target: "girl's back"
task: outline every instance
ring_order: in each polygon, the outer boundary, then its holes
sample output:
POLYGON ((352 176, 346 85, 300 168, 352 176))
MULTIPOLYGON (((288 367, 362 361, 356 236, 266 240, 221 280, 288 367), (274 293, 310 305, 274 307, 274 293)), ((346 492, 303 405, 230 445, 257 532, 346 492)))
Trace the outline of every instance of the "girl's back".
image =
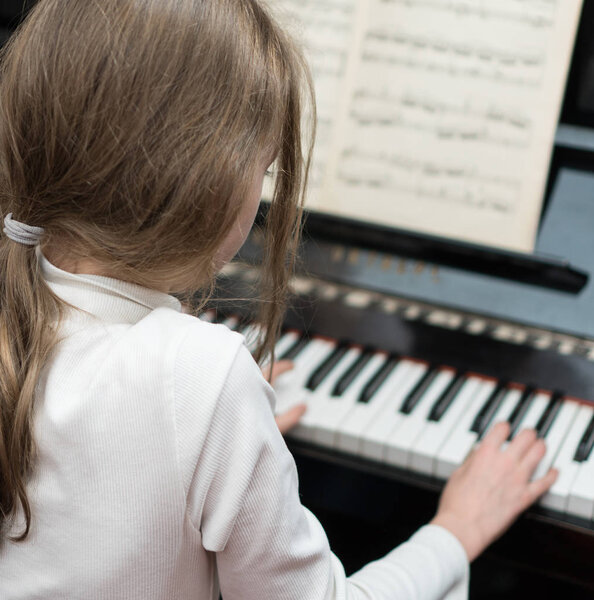
MULTIPOLYGON (((169 295, 101 277, 72 275, 56 268, 40 255, 44 278, 61 298, 89 312, 85 315, 74 313, 61 330, 68 335, 43 371, 37 391, 35 430, 38 463, 29 486, 34 521, 25 542, 4 544, 0 552, 0 586, 2 598, 214 598, 213 561, 201 543, 202 509, 196 505, 194 514, 187 511, 190 487, 196 497, 207 496, 208 474, 192 481, 199 451, 205 463, 216 432, 215 410, 230 369, 241 344, 241 337, 220 326, 204 323, 180 312, 180 303, 169 295)), ((211 537, 220 534, 215 526, 206 530, 211 537)))
POLYGON ((27 225, 43 227, 34 243, 18 243, 7 234, 0 242, 0 403, 3 415, 0 448, 1 515, 0 590, 1 598, 152 598, 215 597, 217 589, 213 552, 224 548, 247 479, 240 476, 245 465, 231 450, 242 434, 216 416, 241 399, 233 386, 237 378, 256 378, 232 413, 265 406, 270 425, 274 423, 268 402, 269 388, 238 335, 180 312, 180 302, 167 292, 189 299, 208 294, 216 272, 246 235, 240 228, 248 196, 259 200, 258 180, 275 156, 280 169, 272 211, 262 317, 269 327, 259 355, 265 354, 277 332, 292 250, 296 240, 302 172, 300 102, 306 70, 298 52, 255 0, 40 0, 3 52, 0 85, 0 204, 3 215, 14 214, 4 231, 27 225))

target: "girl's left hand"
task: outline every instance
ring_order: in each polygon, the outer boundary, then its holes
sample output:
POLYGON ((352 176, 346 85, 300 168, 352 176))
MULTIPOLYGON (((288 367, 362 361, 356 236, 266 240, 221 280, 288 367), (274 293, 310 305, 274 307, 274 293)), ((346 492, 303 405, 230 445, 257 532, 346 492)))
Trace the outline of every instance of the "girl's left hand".
MULTIPOLYGON (((293 407, 287 411, 275 417, 276 422, 281 434, 285 434, 299 422, 306 410, 306 404, 300 404, 293 407)), ((273 386, 277 377, 293 368, 292 361, 282 360, 273 364, 271 369, 269 364, 262 369, 264 375, 273 386)))

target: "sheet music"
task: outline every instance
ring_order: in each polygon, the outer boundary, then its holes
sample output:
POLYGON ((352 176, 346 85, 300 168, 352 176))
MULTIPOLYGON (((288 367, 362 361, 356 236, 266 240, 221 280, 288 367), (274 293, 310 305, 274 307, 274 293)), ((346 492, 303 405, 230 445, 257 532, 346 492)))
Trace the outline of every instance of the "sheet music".
POLYGON ((301 19, 312 60, 320 110, 320 135, 314 174, 315 200, 309 207, 355 219, 406 228, 519 251, 533 250, 556 126, 582 0, 310 0, 278 0, 301 19))
POLYGON ((279 0, 272 5, 281 21, 302 44, 314 79, 317 107, 317 131, 308 197, 308 208, 319 208, 321 200, 319 193, 327 173, 327 164, 336 127, 337 115, 347 94, 348 67, 352 69, 351 52, 360 19, 359 15, 362 5, 358 0, 279 0))

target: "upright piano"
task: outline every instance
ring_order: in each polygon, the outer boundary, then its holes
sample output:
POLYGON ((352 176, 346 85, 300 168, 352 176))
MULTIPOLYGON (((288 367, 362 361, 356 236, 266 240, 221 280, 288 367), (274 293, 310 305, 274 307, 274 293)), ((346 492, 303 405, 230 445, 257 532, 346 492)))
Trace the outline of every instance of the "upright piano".
MULTIPOLYGON (((294 359, 296 369, 278 384, 279 411, 298 401, 307 401, 309 409, 302 422, 287 438, 299 467, 302 501, 331 523, 335 514, 347 525, 351 557, 340 554, 349 571, 389 550, 433 516, 439 492, 450 473, 497 420, 510 421, 513 431, 534 426, 547 443, 547 453, 539 472, 554 464, 561 474, 551 493, 532 507, 486 554, 524 571, 566 582, 585 599, 594 589, 594 176, 594 0, 585 0, 548 179, 547 192, 534 256, 522 256, 412 233, 364 225, 313 213, 307 216, 298 272, 292 283, 292 298, 276 356, 294 359)), ((248 306, 228 298, 248 298, 258 273, 259 239, 254 233, 239 258, 221 276, 218 294, 204 318, 221 320, 251 336, 255 330, 246 319, 248 306)), ((6 39, 34 0, 2 0, 0 7, 0 44, 6 39)))
MULTIPOLYGON (((528 256, 312 213, 307 215, 298 271, 292 283, 292 296, 276 357, 294 359, 295 371, 277 383, 278 410, 304 400, 309 408, 302 422, 287 438, 299 468, 303 501, 316 511, 366 523, 376 540, 349 565, 353 568, 384 553, 434 514, 439 491, 449 475, 496 421, 508 420, 514 433, 524 427, 534 427, 547 443, 547 452, 537 474, 554 465, 561 473, 551 492, 525 514, 487 553, 517 568, 563 581, 588 597, 594 590, 594 107, 594 1, 585 0, 553 154, 535 253, 528 256)), ((256 230, 239 257, 221 276, 219 297, 210 316, 244 331, 249 341, 253 328, 243 320, 244 306, 225 299, 248 297, 258 272, 259 238, 256 230)))

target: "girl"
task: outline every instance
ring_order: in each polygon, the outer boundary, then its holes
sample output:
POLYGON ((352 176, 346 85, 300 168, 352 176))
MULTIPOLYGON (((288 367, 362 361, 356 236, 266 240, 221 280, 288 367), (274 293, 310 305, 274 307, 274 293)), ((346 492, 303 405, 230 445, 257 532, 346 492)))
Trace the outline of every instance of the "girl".
POLYGON ((5 234, 0 244, 0 507, 1 511, 0 596, 4 599, 217 599, 220 587, 225 600, 391 599, 464 597, 469 563, 554 481, 555 472, 533 483, 529 479, 545 449, 533 432, 524 431, 503 450, 508 425, 497 425, 446 486, 435 518, 406 543, 347 579, 316 518, 299 504, 295 466, 272 416, 273 393, 238 334, 183 313, 179 299, 210 289, 215 274, 238 250, 253 222, 267 166, 275 159, 278 171, 268 222, 262 321, 267 329, 257 358, 269 357, 282 313, 282 301, 299 230, 300 199, 308 166, 302 156, 300 119, 303 91, 311 89, 302 57, 257 0, 41 0, 3 54, 0 87, 0 194, 5 234))

